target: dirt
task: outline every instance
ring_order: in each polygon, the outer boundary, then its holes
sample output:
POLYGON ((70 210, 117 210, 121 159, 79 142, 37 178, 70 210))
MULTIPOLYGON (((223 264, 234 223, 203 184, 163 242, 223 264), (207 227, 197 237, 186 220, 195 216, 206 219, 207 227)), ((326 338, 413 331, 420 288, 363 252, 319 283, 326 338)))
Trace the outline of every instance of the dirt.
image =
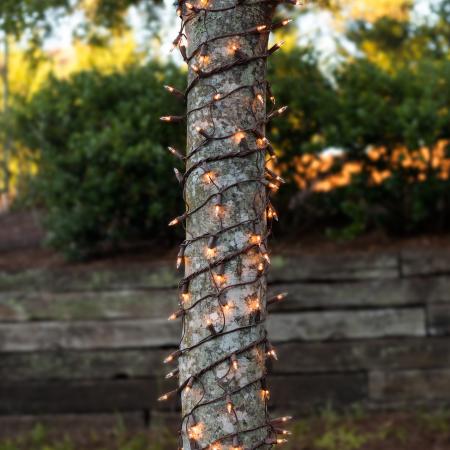
MULTIPOLYGON (((287 444, 279 448, 287 450, 450 450, 450 411, 420 412, 389 412, 370 414, 362 412, 339 415, 329 411, 317 416, 304 418, 294 422, 290 428, 293 433, 287 444)), ((7 434, 15 445, 3 447, 5 443, 5 434, 0 432, 0 449, 17 450, 71 450, 75 448, 79 450, 170 450, 176 445, 175 432, 161 427, 149 430, 135 423, 117 422, 117 415, 114 423, 102 420, 88 420, 84 423, 79 419, 69 427, 65 420, 57 422, 53 427, 48 424, 43 426, 31 421, 28 424, 28 430, 22 426, 16 429, 15 436, 10 422, 7 434)))

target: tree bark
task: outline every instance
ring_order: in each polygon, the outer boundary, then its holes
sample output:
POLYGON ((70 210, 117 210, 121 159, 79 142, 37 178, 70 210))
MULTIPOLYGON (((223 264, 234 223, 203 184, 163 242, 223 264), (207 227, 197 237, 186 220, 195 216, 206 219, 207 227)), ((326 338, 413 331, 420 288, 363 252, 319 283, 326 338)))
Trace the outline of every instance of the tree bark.
MULTIPOLYGON (((264 136, 266 120, 266 95, 271 96, 266 79, 266 60, 270 53, 267 49, 275 3, 263 1, 223 1, 203 0, 193 6, 181 0, 180 5, 183 22, 182 32, 175 41, 189 66, 187 91, 187 132, 186 173, 179 178, 183 186, 186 212, 171 223, 186 221, 186 239, 181 246, 179 261, 185 263, 185 276, 180 285, 180 309, 173 317, 182 316, 183 333, 179 350, 169 357, 168 362, 178 357, 183 419, 181 433, 183 449, 266 448, 274 443, 274 427, 267 414, 266 358, 271 349, 265 329, 268 256, 267 248, 269 197, 269 187, 274 188, 274 174, 267 178, 266 165, 266 150, 272 148, 264 136), (183 33, 188 43, 185 48, 182 38, 183 33)), ((168 121, 180 118, 164 117, 168 121)))

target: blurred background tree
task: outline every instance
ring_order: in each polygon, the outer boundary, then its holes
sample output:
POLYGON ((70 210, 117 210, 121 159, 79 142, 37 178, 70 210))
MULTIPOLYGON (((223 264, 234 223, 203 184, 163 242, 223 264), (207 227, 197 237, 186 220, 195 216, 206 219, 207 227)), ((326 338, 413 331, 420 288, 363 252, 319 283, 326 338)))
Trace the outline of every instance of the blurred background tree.
MULTIPOLYGON (((288 182, 281 190, 277 205, 286 218, 279 227, 282 235, 321 230, 333 238, 348 239, 372 230, 403 235, 428 232, 448 232, 450 224, 449 151, 450 60, 450 0, 376 2, 372 0, 345 2, 335 0, 310 3, 298 18, 298 31, 293 27, 285 37, 287 43, 271 65, 271 80, 281 103, 290 105, 288 121, 275 122, 270 130, 288 182), (309 39, 306 30, 313 22, 328 29, 326 34, 313 27, 309 39)), ((167 177, 174 160, 163 147, 169 142, 156 120, 168 107, 161 100, 161 89, 166 80, 182 88, 182 68, 157 56, 158 50, 138 42, 143 28, 152 33, 151 45, 155 44, 157 20, 164 22, 155 2, 98 0, 34 2, 27 0, 0 7, 0 22, 10 35, 10 70, 11 111, 3 116, 3 130, 13 131, 14 155, 8 166, 13 179, 12 190, 16 205, 36 205, 42 210, 50 243, 72 257, 82 257, 107 245, 124 240, 165 236, 165 224, 176 206, 176 186, 167 177), (83 12, 71 47, 50 52, 33 38, 33 59, 29 59, 29 48, 19 36, 45 36, 60 14, 83 12), (145 18, 140 29, 129 17, 132 12, 145 18), (20 27, 6 26, 18 14, 20 27)), ((174 112, 179 105, 169 105, 174 112)))

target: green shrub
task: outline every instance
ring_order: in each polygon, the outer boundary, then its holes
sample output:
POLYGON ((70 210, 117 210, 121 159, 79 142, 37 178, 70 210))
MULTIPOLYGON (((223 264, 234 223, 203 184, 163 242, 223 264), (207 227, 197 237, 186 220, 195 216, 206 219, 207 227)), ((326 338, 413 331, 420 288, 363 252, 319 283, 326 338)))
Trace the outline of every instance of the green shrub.
POLYGON ((181 126, 175 125, 172 129, 158 120, 160 116, 168 113, 181 114, 183 103, 164 92, 163 84, 182 85, 184 78, 176 67, 151 63, 144 67, 133 67, 122 73, 104 75, 94 72, 79 73, 66 80, 51 79, 17 114, 17 131, 23 143, 35 151, 39 170, 33 188, 35 199, 43 205, 46 211, 45 224, 48 234, 48 243, 71 258, 86 257, 105 244, 115 244, 126 239, 159 237, 164 235, 169 218, 181 210, 179 187, 172 175, 173 159, 165 147, 170 144, 182 148, 184 131, 181 126))

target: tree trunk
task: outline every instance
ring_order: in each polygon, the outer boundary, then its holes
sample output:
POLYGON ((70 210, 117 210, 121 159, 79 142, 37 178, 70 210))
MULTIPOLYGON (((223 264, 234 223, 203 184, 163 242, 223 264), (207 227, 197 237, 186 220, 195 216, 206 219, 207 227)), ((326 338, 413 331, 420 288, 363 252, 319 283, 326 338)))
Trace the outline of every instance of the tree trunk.
MULTIPOLYGON (((283 108, 266 115, 266 93, 271 97, 266 79, 266 59, 275 47, 268 51, 267 46, 275 4, 267 1, 229 2, 203 0, 195 6, 180 1, 183 23, 182 31, 175 41, 189 66, 188 85, 185 95, 187 102, 187 150, 185 159, 186 173, 178 177, 183 186, 187 212, 170 223, 186 222, 186 239, 181 246, 179 261, 185 263, 185 276, 180 285, 180 310, 172 316, 183 319, 183 332, 180 348, 166 360, 179 360, 179 389, 182 399, 182 445, 184 449, 265 448, 276 442, 274 427, 267 414, 266 355, 272 351, 266 335, 266 275, 269 259, 267 250, 268 220, 272 212, 268 192, 278 181, 273 173, 266 177, 266 151, 273 150, 264 135, 267 118, 282 112, 283 108), (187 41, 187 50, 183 43, 182 32, 187 41)), ((182 119, 167 115, 161 120, 172 121, 182 119)))

